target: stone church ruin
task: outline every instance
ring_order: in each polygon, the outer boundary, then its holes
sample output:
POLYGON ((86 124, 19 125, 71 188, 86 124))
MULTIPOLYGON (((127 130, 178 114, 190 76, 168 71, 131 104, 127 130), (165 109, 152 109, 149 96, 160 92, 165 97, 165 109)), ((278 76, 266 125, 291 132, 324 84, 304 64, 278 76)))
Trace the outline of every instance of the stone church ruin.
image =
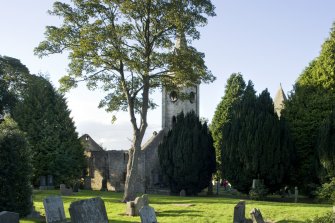
MULTIPOLYGON (((143 193, 154 192, 162 188, 166 188, 167 184, 160 167, 158 155, 158 145, 162 140, 164 135, 172 126, 176 119, 176 116, 181 112, 187 113, 193 111, 199 116, 199 86, 182 89, 182 94, 187 95, 186 99, 181 100, 176 91, 169 92, 165 89, 163 89, 162 96, 162 130, 158 132, 154 132, 151 138, 146 143, 142 145, 141 153, 139 158, 138 175, 136 188, 138 193, 143 193)), ((128 160, 128 151, 124 150, 110 150, 106 151, 101 148, 87 133, 80 137, 85 146, 85 153, 88 159, 88 173, 84 181, 85 189, 104 190, 119 191, 119 192, 124 190, 126 175, 126 168, 128 160)))

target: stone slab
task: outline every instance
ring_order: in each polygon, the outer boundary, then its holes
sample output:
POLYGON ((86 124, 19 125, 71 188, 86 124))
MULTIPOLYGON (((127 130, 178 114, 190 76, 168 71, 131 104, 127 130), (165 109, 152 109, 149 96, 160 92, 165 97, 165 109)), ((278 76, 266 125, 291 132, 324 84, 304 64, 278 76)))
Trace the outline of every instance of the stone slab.
POLYGON ((108 220, 105 206, 103 200, 99 197, 95 198, 94 198, 72 202, 69 209, 70 214, 72 223, 108 223, 108 220))
POLYGON ((251 217, 253 223, 265 223, 265 222, 259 209, 253 208, 255 209, 252 209, 250 213, 251 217))
POLYGON ((245 201, 240 201, 234 208, 234 210, 233 223, 245 223, 246 220, 245 215, 245 201))
POLYGON ((60 196, 49 196, 43 200, 44 210, 45 208, 46 222, 49 223, 66 223, 66 219, 65 215, 63 202, 60 196))
POLYGON ((0 212, 0 223, 19 223, 19 214, 14 212, 5 211, 1 211, 3 212, 0 212))
POLYGON ((135 216, 138 216, 139 214, 139 210, 144 206, 144 202, 145 202, 142 197, 137 197, 134 201, 135 212, 135 216))
POLYGON ((140 209, 140 213, 141 223, 157 223, 156 215, 155 212, 154 208, 151 207, 147 205, 144 206, 140 209))

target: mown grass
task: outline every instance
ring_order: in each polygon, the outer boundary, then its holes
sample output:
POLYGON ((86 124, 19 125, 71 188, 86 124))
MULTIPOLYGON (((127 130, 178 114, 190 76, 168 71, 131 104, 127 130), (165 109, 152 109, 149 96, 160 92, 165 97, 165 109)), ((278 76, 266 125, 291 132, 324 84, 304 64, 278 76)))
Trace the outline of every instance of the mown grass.
MULTIPOLYGON (((223 223, 227 222, 231 223, 233 220, 233 210, 239 199, 223 197, 186 197, 155 195, 149 195, 150 205, 155 208, 158 222, 163 223, 223 223)), ((259 208, 264 218, 275 222, 284 223, 301 223, 316 216, 321 216, 332 210, 332 206, 325 204, 287 203, 272 202, 246 200, 246 217, 249 217, 249 213, 252 208, 259 208)), ((125 215, 125 204, 121 203, 122 193, 93 191, 82 191, 72 196, 62 196, 67 219, 70 219, 68 209, 71 202, 78 200, 99 196, 104 200, 108 216, 109 222, 121 223, 140 222, 140 217, 130 217, 125 215)), ((48 196, 53 195, 58 195, 60 191, 54 190, 48 191, 34 191, 34 203, 36 210, 45 215, 43 204, 43 199, 48 196)), ((44 222, 30 219, 21 219, 20 222, 29 223, 44 222)))

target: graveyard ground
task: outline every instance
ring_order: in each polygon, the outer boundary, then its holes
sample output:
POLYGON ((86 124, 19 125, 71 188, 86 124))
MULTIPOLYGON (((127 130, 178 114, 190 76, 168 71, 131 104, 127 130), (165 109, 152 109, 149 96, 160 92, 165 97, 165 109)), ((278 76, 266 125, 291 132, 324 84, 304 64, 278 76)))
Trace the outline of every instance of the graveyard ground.
MULTIPOLYGON (((154 207, 157 217, 158 222, 163 223, 198 223, 215 222, 219 223, 232 222, 234 207, 240 199, 221 196, 219 197, 204 197, 206 196, 190 197, 167 196, 159 195, 149 195, 150 206, 154 207)), ((249 213, 252 208, 259 208, 264 218, 279 223, 301 223, 316 216, 321 216, 332 210, 331 205, 325 204, 289 203, 246 200, 246 214, 249 218, 249 213)), ((82 191, 74 195, 62 197, 67 218, 70 219, 68 209, 71 202, 78 200, 99 196, 104 200, 109 220, 109 222, 117 222, 121 223, 132 222, 140 222, 140 217, 129 217, 124 215, 125 209, 125 204, 120 202, 123 193, 92 191, 82 191)), ((60 194, 58 190, 51 190, 47 191, 34 191, 34 204, 37 211, 44 215, 43 200, 47 196, 60 194)), ((27 223, 38 222, 44 222, 26 219, 21 219, 21 222, 27 223)))

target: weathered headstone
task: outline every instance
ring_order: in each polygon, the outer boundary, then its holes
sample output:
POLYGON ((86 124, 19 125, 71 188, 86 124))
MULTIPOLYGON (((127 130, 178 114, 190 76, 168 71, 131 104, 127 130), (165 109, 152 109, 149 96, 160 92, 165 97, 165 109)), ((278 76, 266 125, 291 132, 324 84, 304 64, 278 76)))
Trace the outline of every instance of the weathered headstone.
POLYGON ((157 222, 156 216, 154 208, 151 207, 147 205, 143 206, 140 210, 140 213, 141 223, 157 223, 157 222))
POLYGON ((69 209, 70 214, 72 223, 108 223, 108 220, 106 211, 105 206, 103 200, 99 197, 95 198, 94 198, 72 202, 69 209))
POLYGON ((14 212, 5 211, 1 211, 3 212, 0 212, 0 223, 19 223, 19 214, 14 212))
POLYGON ((40 178, 40 184, 39 189, 42 190, 46 189, 46 177, 44 176, 40 176, 39 180, 40 178))
POLYGON ((67 188, 65 184, 60 184, 60 194, 63 196, 70 196, 74 193, 73 192, 72 188, 67 188))
POLYGON ((46 222, 49 223, 61 223, 66 222, 66 218, 65 215, 63 202, 60 196, 49 196, 43 200, 44 210, 45 208, 46 222))
POLYGON ((87 176, 85 177, 84 178, 84 189, 87 190, 91 190, 92 189, 91 184, 91 177, 87 176))
POLYGON ((295 187, 294 201, 296 204, 298 200, 298 187, 295 187))
POLYGON ((251 217, 253 223, 265 223, 265 221, 264 221, 261 213, 259 209, 253 208, 255 209, 252 209, 250 213, 251 217))
POLYGON ((180 196, 186 196, 186 191, 184 189, 180 191, 180 196))
POLYGON ((135 216, 138 216, 139 215, 139 211, 144 205, 144 201, 142 197, 136 197, 135 201, 134 199, 135 212, 135 216))
POLYGON ((258 179, 253 179, 252 184, 252 189, 254 189, 260 185, 260 180, 258 179))
POLYGON ((53 181, 53 176, 51 175, 47 175, 47 186, 51 186, 50 187, 54 186, 53 181))
POLYGON ((135 216, 135 205, 133 201, 130 201, 126 203, 126 215, 131 216, 135 216))
POLYGON ((234 214, 233 223, 244 223, 246 221, 245 216, 245 201, 240 201, 234 208, 234 214))

